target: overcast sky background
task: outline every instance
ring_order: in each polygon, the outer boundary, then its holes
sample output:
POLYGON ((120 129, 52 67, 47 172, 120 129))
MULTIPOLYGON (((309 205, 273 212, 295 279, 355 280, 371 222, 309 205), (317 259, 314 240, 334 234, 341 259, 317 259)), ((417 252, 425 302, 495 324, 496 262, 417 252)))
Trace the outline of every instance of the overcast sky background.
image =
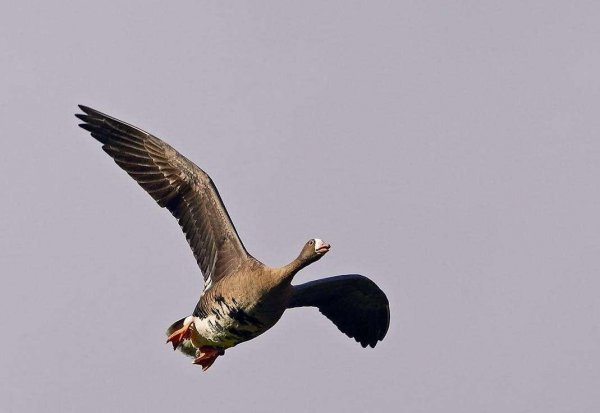
POLYGON ((22 2, 0 5, 0 183, 3 195, 0 207, 1 294, 0 411, 152 411, 511 412, 600 412, 600 6, 598 2, 531 1, 485 2, 287 2, 107 2, 22 2), (164 343, 164 328, 192 311, 201 288, 201 275, 176 221, 116 166, 72 116, 81 102, 141 127, 164 139, 211 175, 248 250, 268 265, 283 265, 295 257, 306 239, 317 236, 333 244, 330 254, 295 277, 297 282, 354 271, 370 276, 388 294, 392 316, 388 337, 374 349, 361 349, 314 309, 291 309, 269 333, 226 352, 206 374, 164 343))

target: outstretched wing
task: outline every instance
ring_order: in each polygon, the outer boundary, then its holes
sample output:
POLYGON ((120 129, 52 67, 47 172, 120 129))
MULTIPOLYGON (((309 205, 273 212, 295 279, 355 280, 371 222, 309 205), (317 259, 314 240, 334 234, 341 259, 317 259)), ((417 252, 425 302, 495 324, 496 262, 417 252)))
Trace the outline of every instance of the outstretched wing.
POLYGON ((243 261, 249 257, 225 208, 218 192, 210 177, 202 170, 167 144, 158 138, 136 127, 85 106, 79 105, 84 114, 75 115, 84 122, 78 125, 90 132, 92 136, 103 144, 102 149, 145 190, 149 193, 161 207, 166 207, 177 219, 186 237, 204 277, 205 285, 214 282, 235 270, 243 261))
POLYGON ((384 338, 388 330, 390 318, 389 303, 385 294, 375 283, 366 277, 356 274, 351 274, 326 278, 294 286, 294 293, 288 308, 307 306, 315 306, 344 333, 358 342, 364 347, 368 345, 373 347, 384 338))

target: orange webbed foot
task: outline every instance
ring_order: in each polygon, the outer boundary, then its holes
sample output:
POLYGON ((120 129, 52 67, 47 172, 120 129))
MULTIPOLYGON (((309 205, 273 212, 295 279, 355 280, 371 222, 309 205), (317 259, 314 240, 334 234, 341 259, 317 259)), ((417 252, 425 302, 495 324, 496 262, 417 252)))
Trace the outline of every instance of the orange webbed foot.
POLYGON ((201 346, 197 351, 196 357, 193 362, 193 364, 201 365, 204 372, 214 363, 218 356, 224 354, 224 351, 208 346, 201 346))
POLYGON ((183 341, 190 338, 191 334, 190 327, 193 322, 187 322, 189 323, 184 323, 183 327, 173 332, 167 339, 167 343, 171 342, 175 351, 183 341))

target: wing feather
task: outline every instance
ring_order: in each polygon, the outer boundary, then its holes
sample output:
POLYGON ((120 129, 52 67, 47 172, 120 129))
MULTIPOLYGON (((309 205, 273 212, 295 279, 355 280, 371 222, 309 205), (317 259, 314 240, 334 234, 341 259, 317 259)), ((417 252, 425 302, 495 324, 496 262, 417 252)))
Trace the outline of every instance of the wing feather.
POLYGON ((353 338, 364 347, 369 346, 373 347, 384 338, 388 330, 390 321, 389 302, 384 292, 372 281, 366 277, 356 274, 351 274, 326 278, 294 286, 294 293, 288 307, 290 308, 308 306, 315 306, 344 333, 349 337, 353 338))
POLYGON ((85 106, 79 106, 84 113, 75 115, 83 121, 79 126, 90 132, 93 137, 103 144, 103 150, 148 193, 162 207, 166 207, 178 220, 206 281, 210 278, 214 282, 235 270, 242 262, 250 257, 245 248, 227 212, 216 187, 209 176, 197 166, 160 139, 136 127, 85 106))

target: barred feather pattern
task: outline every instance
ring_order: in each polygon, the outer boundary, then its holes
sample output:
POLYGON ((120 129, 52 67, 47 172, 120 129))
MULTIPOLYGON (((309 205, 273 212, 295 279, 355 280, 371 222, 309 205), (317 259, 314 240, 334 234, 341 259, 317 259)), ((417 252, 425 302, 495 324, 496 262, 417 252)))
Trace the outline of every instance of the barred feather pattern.
POLYGON ((79 126, 90 132, 93 137, 103 144, 103 150, 149 194, 160 206, 168 209, 179 222, 204 277, 205 289, 217 280, 235 272, 244 260, 250 257, 242 243, 213 182, 205 172, 162 140, 136 127, 85 106, 79 106, 84 113, 75 115, 83 121, 79 126))

